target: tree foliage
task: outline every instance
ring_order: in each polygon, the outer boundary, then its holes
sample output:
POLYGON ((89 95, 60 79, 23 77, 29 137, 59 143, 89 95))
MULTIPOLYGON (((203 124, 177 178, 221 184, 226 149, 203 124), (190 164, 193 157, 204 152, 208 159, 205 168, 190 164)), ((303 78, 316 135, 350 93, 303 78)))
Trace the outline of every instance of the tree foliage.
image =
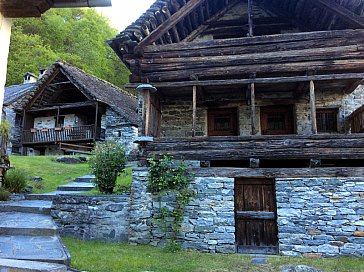
POLYGON ((40 18, 18 19, 14 20, 8 64, 7 85, 21 84, 23 75, 27 72, 31 72, 38 75, 39 68, 47 67, 56 61, 61 59, 86 71, 98 77, 106 80, 120 87, 127 83, 129 72, 109 46, 107 45, 106 40, 112 39, 117 34, 117 30, 110 27, 107 19, 98 13, 93 9, 52 9, 47 12, 40 18))

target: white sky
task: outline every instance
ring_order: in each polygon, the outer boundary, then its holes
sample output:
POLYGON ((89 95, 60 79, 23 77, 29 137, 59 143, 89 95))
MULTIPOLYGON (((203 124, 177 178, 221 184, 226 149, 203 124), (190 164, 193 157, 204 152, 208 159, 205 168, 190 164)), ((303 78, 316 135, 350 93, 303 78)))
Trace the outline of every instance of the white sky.
POLYGON ((123 30, 142 15, 156 0, 112 0, 112 7, 100 8, 96 9, 101 12, 104 16, 110 19, 111 26, 115 28, 119 31, 123 30))

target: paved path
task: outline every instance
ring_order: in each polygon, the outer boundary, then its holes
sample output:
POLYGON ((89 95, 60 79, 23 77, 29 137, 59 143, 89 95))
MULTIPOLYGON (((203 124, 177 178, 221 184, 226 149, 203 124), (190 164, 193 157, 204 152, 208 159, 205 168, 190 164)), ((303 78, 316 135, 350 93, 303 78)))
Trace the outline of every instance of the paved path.
POLYGON ((67 266, 70 262, 70 255, 59 236, 56 225, 50 215, 52 200, 57 194, 73 194, 85 192, 94 188, 92 182, 95 177, 89 176, 85 176, 76 179, 77 181, 58 187, 57 191, 44 194, 31 194, 26 196, 26 200, 5 202, 0 204, 0 271, 32 271, 67 272, 67 266))

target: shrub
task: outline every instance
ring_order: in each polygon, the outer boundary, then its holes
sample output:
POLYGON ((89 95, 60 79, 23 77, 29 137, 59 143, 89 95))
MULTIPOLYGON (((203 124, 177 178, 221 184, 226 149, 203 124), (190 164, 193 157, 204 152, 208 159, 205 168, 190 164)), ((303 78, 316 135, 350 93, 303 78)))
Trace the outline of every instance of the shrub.
POLYGON ((0 201, 6 201, 8 200, 10 195, 9 191, 6 190, 2 187, 0 187, 0 201))
POLYGON ((112 141, 109 141, 101 143, 97 143, 93 151, 93 156, 89 160, 90 168, 92 172, 96 177, 96 185, 98 189, 101 193, 112 194, 116 185, 117 176, 121 173, 125 171, 126 158, 124 146, 116 142, 112 141))
POLYGON ((23 192, 27 184, 27 176, 26 172, 20 169, 9 169, 6 173, 4 177, 3 185, 9 192, 14 193, 18 193, 23 192))

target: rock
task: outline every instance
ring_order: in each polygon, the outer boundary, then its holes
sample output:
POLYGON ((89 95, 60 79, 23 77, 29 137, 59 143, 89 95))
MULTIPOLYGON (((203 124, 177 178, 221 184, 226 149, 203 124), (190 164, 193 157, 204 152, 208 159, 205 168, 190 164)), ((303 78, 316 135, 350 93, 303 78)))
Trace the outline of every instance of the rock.
POLYGON ((84 162, 78 157, 74 157, 64 156, 60 156, 62 157, 57 157, 56 160, 58 162, 68 164, 78 164, 84 162))
POLYGON ((32 193, 33 187, 31 186, 26 186, 24 190, 25 193, 32 193))
POLYGON ((43 180, 44 179, 40 176, 36 176, 32 179, 36 182, 39 182, 43 180))
POLYGON ((251 261, 252 264, 266 264, 267 262, 267 258, 253 258, 251 261))
POLYGON ((296 266, 286 266, 282 267, 282 268, 281 272, 324 272, 321 270, 317 270, 319 269, 314 268, 304 265, 298 265, 296 266))

